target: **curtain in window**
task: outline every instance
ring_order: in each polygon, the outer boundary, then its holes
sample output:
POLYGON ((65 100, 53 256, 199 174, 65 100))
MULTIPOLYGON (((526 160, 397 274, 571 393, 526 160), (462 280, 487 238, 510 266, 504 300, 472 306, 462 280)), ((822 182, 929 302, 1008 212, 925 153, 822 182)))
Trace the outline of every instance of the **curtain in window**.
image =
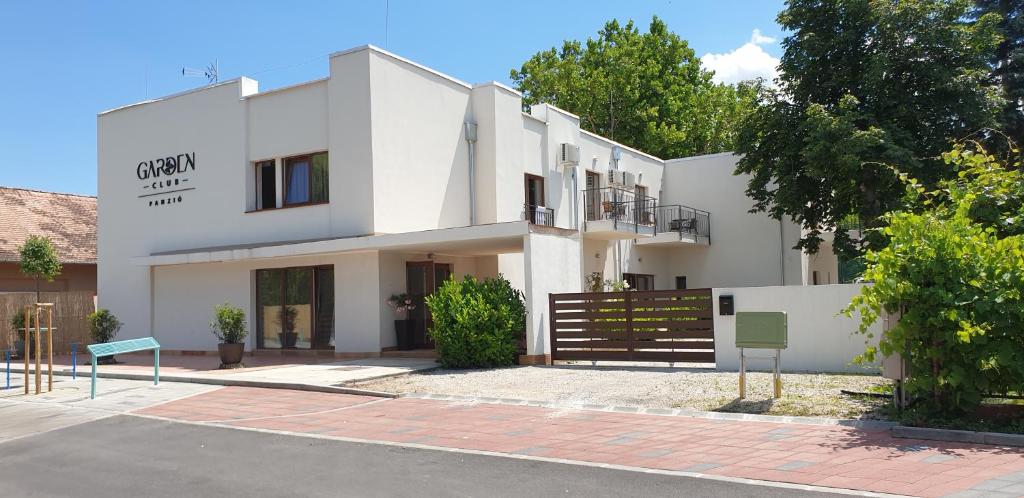
POLYGON ((285 199, 287 204, 309 202, 310 197, 309 172, 310 167, 309 162, 304 160, 291 163, 288 170, 288 182, 285 199))

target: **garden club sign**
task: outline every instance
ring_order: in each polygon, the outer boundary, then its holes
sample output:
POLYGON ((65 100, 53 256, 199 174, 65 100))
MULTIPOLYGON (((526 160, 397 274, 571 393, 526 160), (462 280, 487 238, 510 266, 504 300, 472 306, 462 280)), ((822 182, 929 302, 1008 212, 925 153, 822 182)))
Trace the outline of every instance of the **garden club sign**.
POLYGON ((160 158, 139 162, 136 171, 138 179, 142 181, 143 193, 138 198, 147 200, 149 206, 154 207, 176 204, 182 202, 184 192, 196 189, 187 185, 190 180, 190 173, 194 172, 196 167, 195 152, 160 158))

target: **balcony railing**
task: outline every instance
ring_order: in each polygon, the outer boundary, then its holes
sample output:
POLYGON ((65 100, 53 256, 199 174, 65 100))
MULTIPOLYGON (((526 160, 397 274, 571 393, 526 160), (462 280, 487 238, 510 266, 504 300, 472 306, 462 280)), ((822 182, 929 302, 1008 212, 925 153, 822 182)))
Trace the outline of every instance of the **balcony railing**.
POLYGON ((600 188, 584 190, 585 219, 590 222, 610 220, 614 222, 615 230, 620 230, 620 223, 625 223, 632 226, 621 226, 638 232, 640 227, 654 227, 656 223, 656 200, 651 197, 637 194, 633 192, 613 187, 600 188))
POLYGON ((554 210, 546 207, 529 204, 524 204, 524 210, 522 215, 522 219, 526 220, 533 224, 553 227, 555 226, 554 215, 554 210))
POLYGON ((657 233, 673 232, 681 234, 692 235, 696 237, 706 237, 710 243, 710 216, 708 212, 682 205, 663 205, 656 208, 657 233))

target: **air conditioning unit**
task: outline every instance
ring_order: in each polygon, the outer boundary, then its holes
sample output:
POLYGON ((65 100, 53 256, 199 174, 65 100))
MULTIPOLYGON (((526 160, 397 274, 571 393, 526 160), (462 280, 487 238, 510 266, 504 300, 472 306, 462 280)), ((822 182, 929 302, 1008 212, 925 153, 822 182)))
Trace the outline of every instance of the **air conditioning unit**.
POLYGON ((626 188, 631 188, 635 187, 635 175, 631 172, 612 169, 608 173, 608 179, 610 185, 626 188))
POLYGON ((575 166, 579 164, 580 149, 576 145, 568 143, 560 143, 559 158, 559 164, 563 166, 575 166))

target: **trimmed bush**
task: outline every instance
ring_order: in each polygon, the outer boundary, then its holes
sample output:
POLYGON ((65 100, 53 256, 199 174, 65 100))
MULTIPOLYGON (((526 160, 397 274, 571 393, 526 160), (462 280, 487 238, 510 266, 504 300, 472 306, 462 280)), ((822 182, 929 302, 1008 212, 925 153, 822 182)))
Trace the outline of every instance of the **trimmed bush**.
POLYGON ((101 308, 86 317, 89 324, 91 337, 94 342, 99 343, 103 343, 110 342, 116 335, 122 326, 122 323, 107 309, 101 308))
POLYGON ((433 319, 433 326, 429 332, 435 343, 440 363, 447 368, 485 368, 509 366, 516 364, 518 348, 517 339, 525 329, 526 309, 522 293, 513 287, 500 274, 497 278, 479 281, 469 275, 462 280, 448 279, 437 292, 425 298, 433 319))

